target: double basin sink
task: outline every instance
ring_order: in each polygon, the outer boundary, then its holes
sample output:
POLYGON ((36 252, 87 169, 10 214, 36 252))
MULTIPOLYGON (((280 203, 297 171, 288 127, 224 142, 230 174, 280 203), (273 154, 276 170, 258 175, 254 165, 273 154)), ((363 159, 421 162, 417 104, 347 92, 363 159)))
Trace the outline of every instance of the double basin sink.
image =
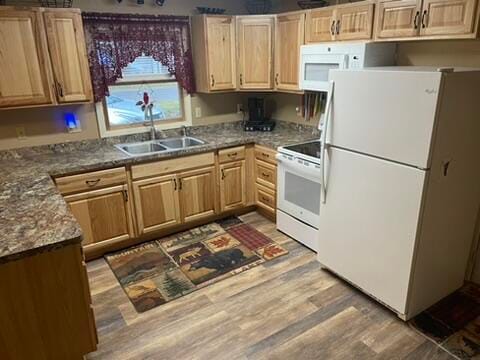
POLYGON ((125 153, 131 156, 135 156, 152 154, 157 153, 171 151, 180 150, 188 148, 205 144, 205 142, 199 139, 193 137, 185 136, 183 137, 169 138, 133 143, 119 144, 115 145, 116 148, 125 153))

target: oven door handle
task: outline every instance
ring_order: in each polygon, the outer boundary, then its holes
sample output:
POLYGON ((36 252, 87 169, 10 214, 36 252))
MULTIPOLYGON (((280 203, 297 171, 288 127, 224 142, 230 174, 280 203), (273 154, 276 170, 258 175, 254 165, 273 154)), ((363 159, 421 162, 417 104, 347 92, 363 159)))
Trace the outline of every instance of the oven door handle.
POLYGON ((326 195, 327 191, 326 182, 326 156, 329 144, 327 144, 327 133, 331 116, 331 108, 333 97, 334 85, 334 81, 329 81, 328 95, 327 100, 325 111, 325 118, 324 123, 322 128, 321 139, 321 191, 322 203, 326 204, 326 195))
POLYGON ((277 154, 276 156, 279 167, 278 176, 281 176, 284 170, 289 170, 293 173, 304 177, 308 179, 313 181, 320 182, 321 178, 320 169, 314 165, 308 166, 308 167, 301 164, 297 164, 295 160, 291 160, 283 158, 281 154, 277 154))

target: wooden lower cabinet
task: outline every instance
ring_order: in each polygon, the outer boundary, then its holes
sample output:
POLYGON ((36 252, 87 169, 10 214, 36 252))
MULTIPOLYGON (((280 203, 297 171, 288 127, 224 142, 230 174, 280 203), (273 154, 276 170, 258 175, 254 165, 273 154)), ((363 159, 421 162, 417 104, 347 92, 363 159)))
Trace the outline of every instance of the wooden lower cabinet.
POLYGON ((179 181, 176 174, 135 181, 133 183, 133 189, 138 230, 140 234, 152 232, 171 226, 181 224, 181 220, 179 194, 179 181))
POLYGON ((222 212, 246 206, 246 189, 245 166, 245 160, 240 161, 222 164, 219 166, 220 170, 220 209, 222 212))
POLYGON ((88 281, 80 244, 74 244, 36 254, 0 265, 0 317, 0 360, 28 359, 83 359, 85 354, 95 351, 98 342, 88 281))
POLYGON ((84 238, 82 245, 87 249, 95 246, 100 243, 113 242, 119 242, 133 237, 131 216, 128 204, 129 198, 127 185, 119 185, 102 189, 66 196, 65 199, 69 205, 73 214, 79 223, 83 231, 84 238))
POLYGON ((180 197, 180 204, 182 219, 184 223, 201 219, 215 214, 215 166, 208 167, 184 172, 178 174, 180 197))

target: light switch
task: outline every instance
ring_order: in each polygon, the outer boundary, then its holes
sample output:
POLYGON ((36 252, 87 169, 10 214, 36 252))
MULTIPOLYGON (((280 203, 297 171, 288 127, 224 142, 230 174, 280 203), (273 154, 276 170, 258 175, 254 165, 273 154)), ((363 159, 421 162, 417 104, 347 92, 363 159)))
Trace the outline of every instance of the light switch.
POLYGON ((196 107, 195 110, 195 116, 196 118, 200 118, 202 116, 202 112, 201 107, 196 107))

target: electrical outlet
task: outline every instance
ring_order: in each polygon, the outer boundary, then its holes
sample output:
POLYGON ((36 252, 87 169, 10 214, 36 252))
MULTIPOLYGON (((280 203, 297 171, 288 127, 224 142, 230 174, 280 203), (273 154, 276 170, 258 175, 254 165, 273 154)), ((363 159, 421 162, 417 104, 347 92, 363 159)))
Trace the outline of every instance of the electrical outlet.
POLYGON ((243 104, 238 103, 237 106, 237 113, 242 113, 244 112, 243 105, 243 104))
POLYGON ((201 107, 196 107, 195 110, 195 117, 198 118, 202 117, 202 111, 201 107))
POLYGON ((27 138, 26 131, 24 126, 18 126, 20 127, 16 127, 16 131, 17 137, 19 140, 25 140, 27 138))

